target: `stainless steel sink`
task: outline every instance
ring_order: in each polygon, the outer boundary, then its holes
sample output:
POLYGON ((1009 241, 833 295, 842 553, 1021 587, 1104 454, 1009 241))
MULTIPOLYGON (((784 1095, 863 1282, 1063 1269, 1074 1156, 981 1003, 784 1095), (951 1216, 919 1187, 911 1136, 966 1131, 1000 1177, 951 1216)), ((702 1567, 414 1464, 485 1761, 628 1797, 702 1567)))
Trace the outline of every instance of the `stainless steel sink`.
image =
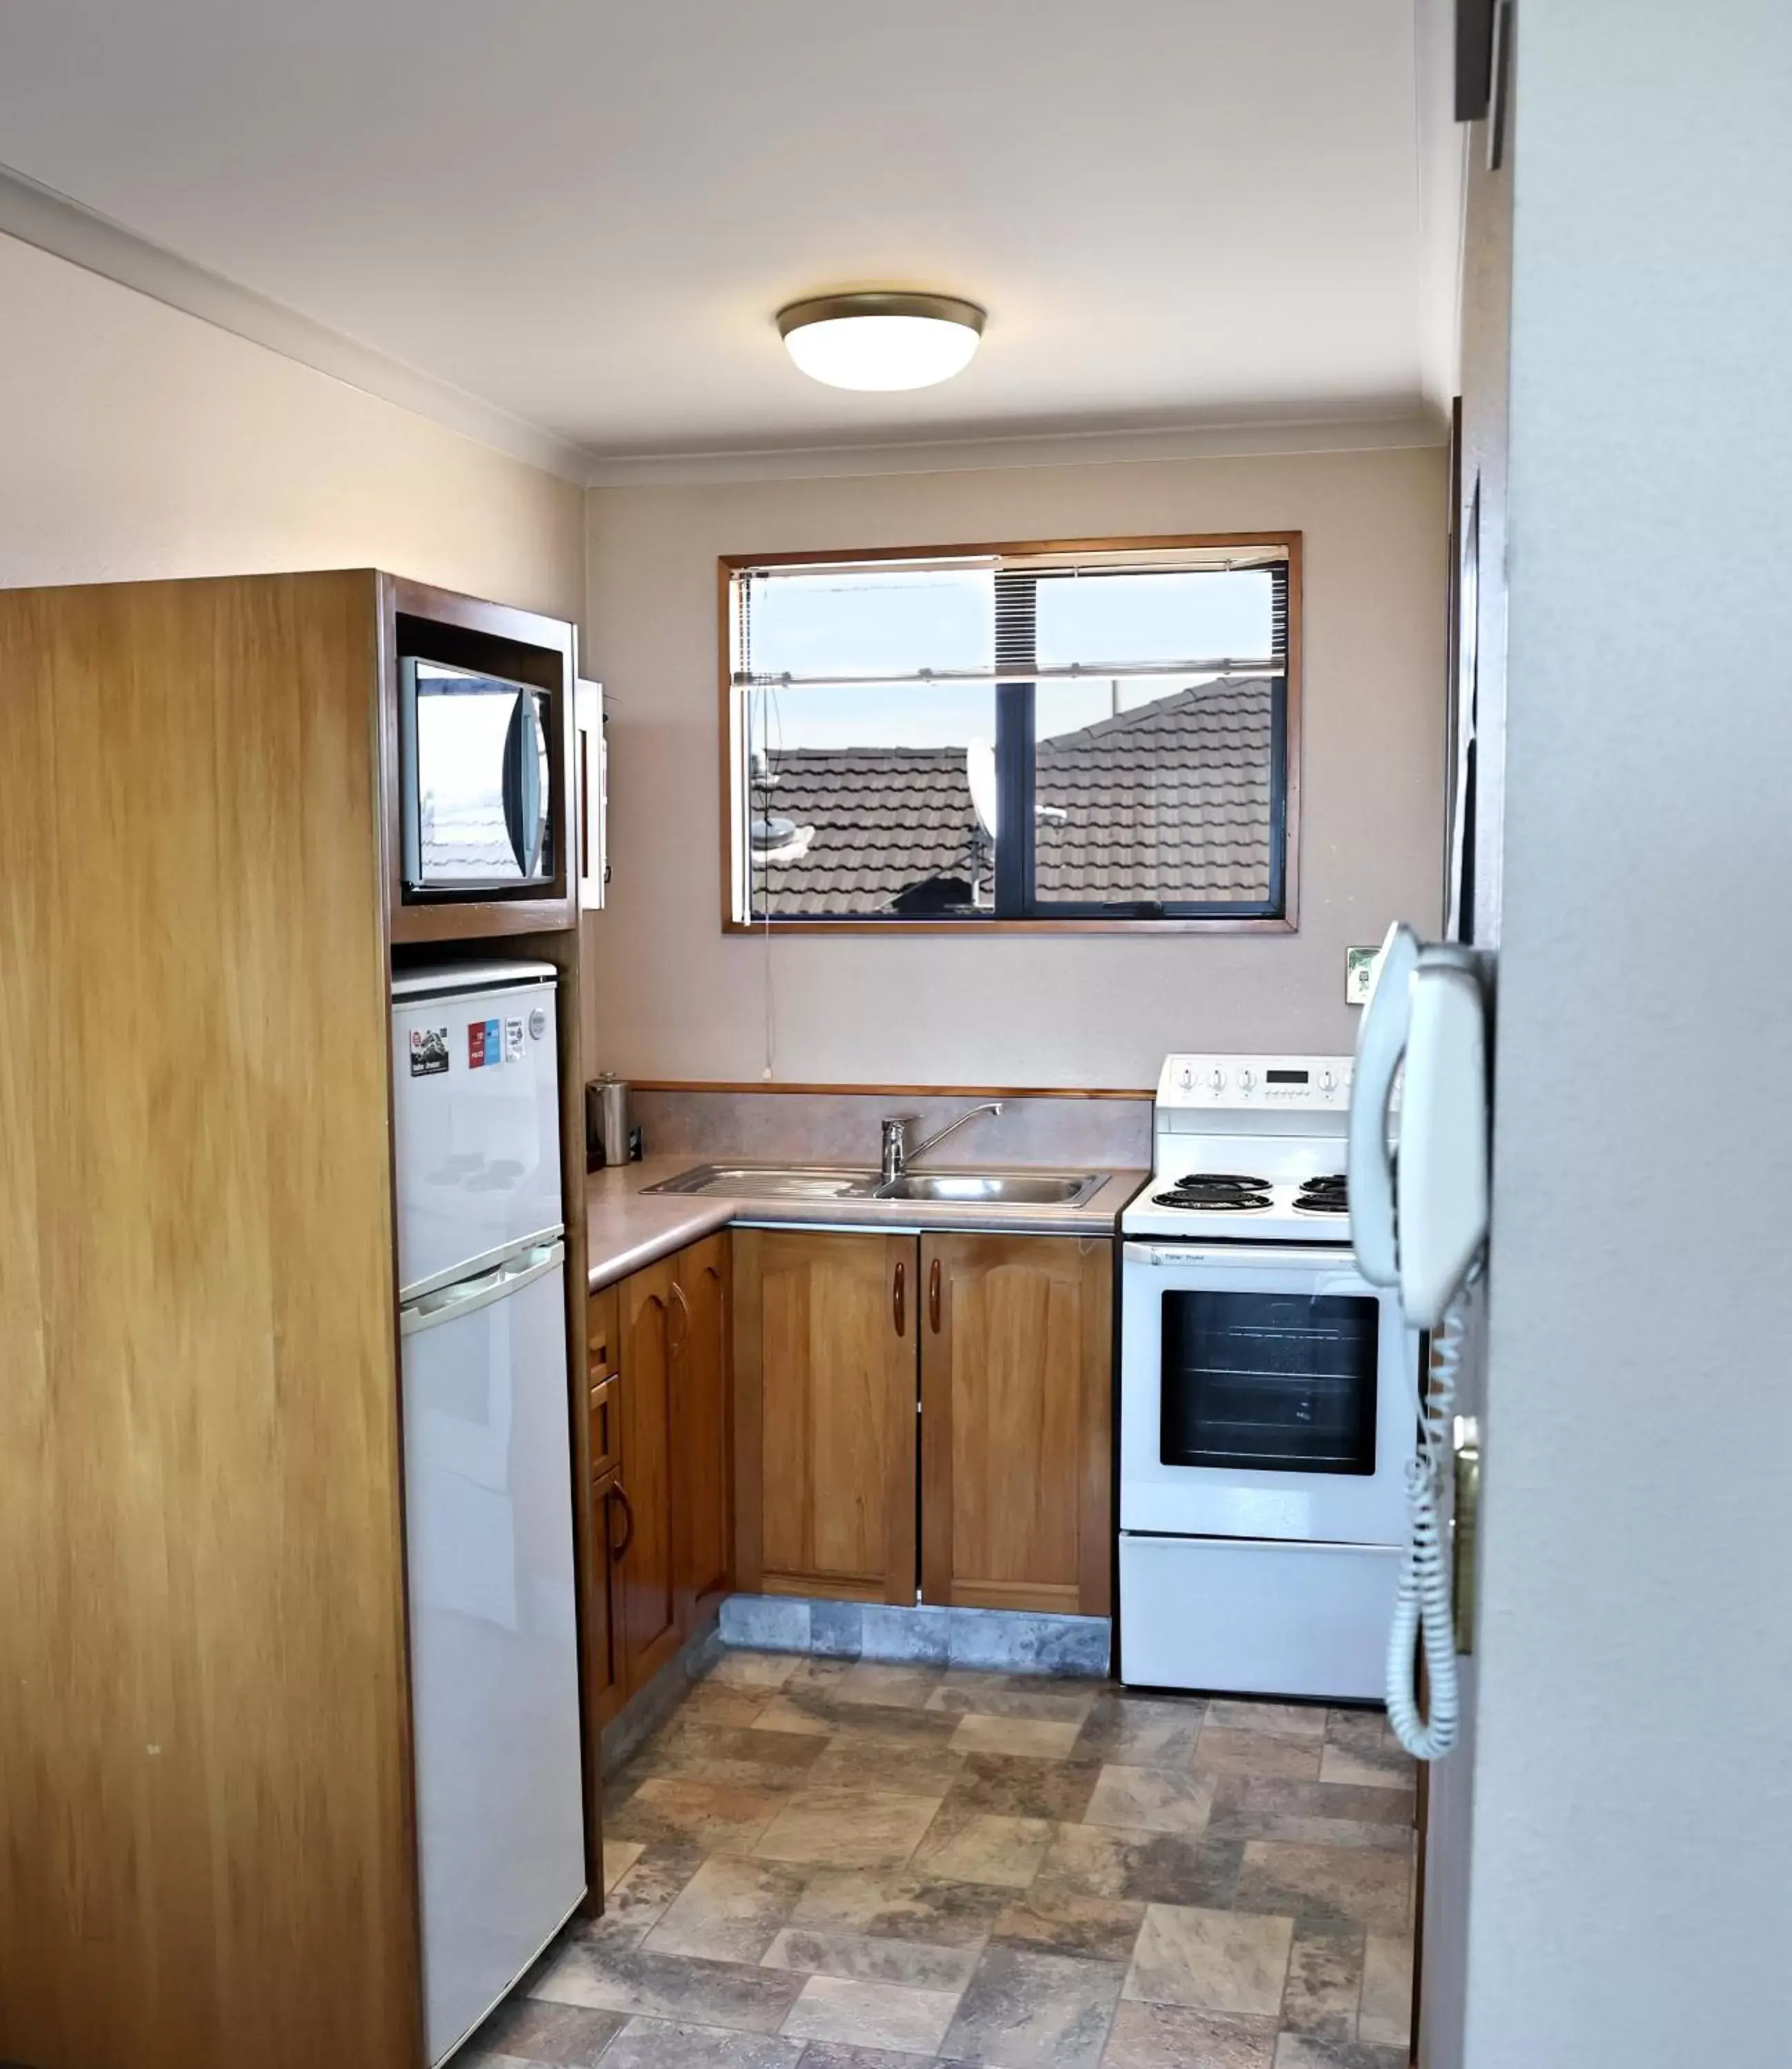
POLYGON ((934 1202, 944 1204, 1081 1205, 1105 1183, 1105 1173, 1078 1174, 1043 1172, 967 1173, 909 1173, 877 1187, 875 1196, 880 1199, 934 1202))
POLYGON ((648 1193, 805 1201, 877 1200, 959 1205, 1081 1205, 1101 1188, 1108 1174, 1009 1170, 999 1172, 912 1172, 883 1183, 876 1171, 843 1167, 706 1164, 644 1189, 648 1193))
POLYGON ((798 1166, 709 1164, 700 1165, 643 1190, 649 1194, 712 1194, 747 1198, 820 1200, 874 1198, 879 1184, 876 1170, 825 1166, 798 1166))

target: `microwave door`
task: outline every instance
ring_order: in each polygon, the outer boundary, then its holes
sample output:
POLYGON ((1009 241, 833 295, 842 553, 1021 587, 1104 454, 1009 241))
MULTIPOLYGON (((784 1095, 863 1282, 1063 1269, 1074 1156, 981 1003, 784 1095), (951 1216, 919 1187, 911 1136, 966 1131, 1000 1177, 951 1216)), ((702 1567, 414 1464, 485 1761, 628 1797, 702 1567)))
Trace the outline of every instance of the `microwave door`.
POLYGON ((517 696, 505 740, 502 779, 502 794, 505 823, 520 877, 526 881, 539 881, 551 873, 551 861, 546 853, 549 826, 547 750, 539 693, 525 691, 517 696))

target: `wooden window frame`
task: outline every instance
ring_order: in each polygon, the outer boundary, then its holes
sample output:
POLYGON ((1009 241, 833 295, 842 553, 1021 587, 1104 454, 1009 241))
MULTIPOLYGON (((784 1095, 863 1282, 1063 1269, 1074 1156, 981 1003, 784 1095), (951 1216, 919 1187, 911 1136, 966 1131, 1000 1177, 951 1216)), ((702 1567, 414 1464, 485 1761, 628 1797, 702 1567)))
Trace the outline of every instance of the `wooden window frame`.
POLYGON ((719 556, 717 565, 717 655, 720 928, 727 934, 1006 935, 1067 933, 1132 933, 1166 937, 1193 934, 1291 934, 1298 931, 1303 649, 1302 533, 1294 530, 940 544, 719 556), (743 570, 792 565, 996 556, 1013 557, 1231 547, 1284 549, 1288 564, 1288 642, 1281 766, 1283 909, 1279 914, 1161 917, 1081 916, 947 918, 937 916, 736 918, 734 908, 734 758, 730 612, 733 577, 743 570))

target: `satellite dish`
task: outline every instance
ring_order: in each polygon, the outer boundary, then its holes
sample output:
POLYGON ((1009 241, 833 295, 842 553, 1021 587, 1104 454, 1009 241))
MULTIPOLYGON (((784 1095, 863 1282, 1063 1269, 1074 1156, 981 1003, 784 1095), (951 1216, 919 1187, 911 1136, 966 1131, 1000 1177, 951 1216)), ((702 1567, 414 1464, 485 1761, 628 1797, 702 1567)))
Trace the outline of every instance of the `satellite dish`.
POLYGON ((981 739, 973 739, 965 749, 967 779, 973 806, 979 823, 992 841, 998 837, 998 794, 994 744, 981 739))

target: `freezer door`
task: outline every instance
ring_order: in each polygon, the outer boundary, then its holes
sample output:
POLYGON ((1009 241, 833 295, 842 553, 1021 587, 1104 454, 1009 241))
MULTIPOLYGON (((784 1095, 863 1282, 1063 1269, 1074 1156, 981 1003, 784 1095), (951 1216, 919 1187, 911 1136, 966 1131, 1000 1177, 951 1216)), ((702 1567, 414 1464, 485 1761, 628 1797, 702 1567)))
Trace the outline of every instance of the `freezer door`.
POLYGON ((398 1256, 402 1297, 407 1300, 496 1262, 530 1243, 554 1238, 562 1226, 555 986, 539 981, 397 1001, 393 1009, 398 1256))
POLYGON ((406 1310, 401 1325, 414 1737, 428 2062, 439 2063, 515 1982, 580 1900, 586 1887, 562 1247, 555 1243, 406 1310))

